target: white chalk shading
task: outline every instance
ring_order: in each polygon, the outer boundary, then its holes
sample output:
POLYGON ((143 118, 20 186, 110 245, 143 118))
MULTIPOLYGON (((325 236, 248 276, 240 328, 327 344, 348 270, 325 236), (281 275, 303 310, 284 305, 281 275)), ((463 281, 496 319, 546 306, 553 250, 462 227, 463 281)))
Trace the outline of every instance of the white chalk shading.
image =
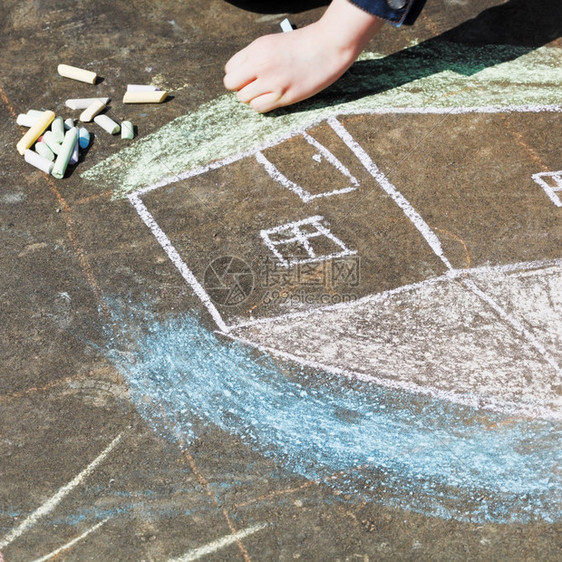
POLYGON ((539 173, 532 175, 532 179, 541 186, 551 201, 558 207, 562 207, 562 201, 557 193, 562 191, 562 170, 560 171, 539 173), (555 185, 552 185, 547 182, 545 178, 550 178, 555 185))
POLYGON ((424 220, 406 199, 379 169, 365 150, 355 140, 337 119, 328 117, 327 122, 353 153, 367 170, 379 184, 386 193, 392 198, 417 229, 437 256, 438 256, 448 269, 452 269, 452 266, 444 254, 439 239, 424 220))
POLYGON ((310 311, 306 314, 293 314, 231 330, 230 337, 267 352, 320 370, 375 383, 390 388, 410 391, 469 406, 533 418, 562 420, 562 402, 559 394, 562 353, 562 259, 454 271, 440 277, 347 303, 310 311))
POLYGON ((62 546, 48 554, 40 558, 35 559, 31 562, 45 562, 54 558, 63 552, 69 549, 95 531, 107 522, 111 517, 107 517, 95 525, 91 527, 79 536, 62 546))
POLYGON ((121 432, 112 442, 83 470, 72 480, 60 489, 42 505, 30 515, 23 520, 20 524, 6 535, 0 542, 0 549, 4 548, 10 544, 31 528, 43 517, 52 512, 63 499, 97 469, 98 466, 105 460, 122 438, 123 434, 121 432))
POLYGON ((259 163, 263 165, 265 169, 272 179, 288 189, 298 195, 301 199, 305 203, 317 198, 330 196, 348 193, 355 190, 359 187, 359 183, 356 178, 352 175, 345 165, 326 148, 307 133, 302 133, 302 135, 308 143, 315 147, 318 152, 313 157, 316 161, 320 161, 322 157, 338 170, 340 173, 348 178, 351 184, 349 187, 315 194, 312 194, 301 186, 298 185, 281 173, 276 166, 269 161, 261 151, 256 152, 256 158, 259 163))
POLYGON ((483 408, 509 415, 515 415, 538 419, 557 420, 562 420, 562 412, 555 411, 538 403, 526 404, 493 397, 483 398, 475 392, 471 393, 461 394, 451 391, 443 390, 410 382, 398 381, 383 378, 357 371, 337 367, 331 364, 310 360, 304 357, 287 351, 283 351, 276 347, 257 344, 255 340, 240 336, 233 332, 226 334, 220 333, 232 340, 256 349, 262 353, 293 362, 314 370, 344 377, 350 379, 375 384, 385 388, 402 391, 411 392, 440 400, 445 400, 452 403, 479 409, 483 408))
POLYGON ((533 336, 531 332, 524 327, 515 317, 509 314, 488 295, 483 291, 470 279, 464 279, 463 282, 469 289, 490 306, 503 320, 509 324, 527 340, 537 351, 554 369, 559 376, 562 376, 562 370, 557 362, 539 341, 533 336))
POLYGON ((241 531, 228 535, 201 547, 189 551, 183 555, 177 558, 171 559, 167 562, 192 562, 217 551, 225 547, 235 543, 267 527, 267 524, 258 524, 241 531))
POLYGON ((287 268, 295 265, 309 263, 325 261, 356 254, 356 252, 351 250, 327 228, 321 224, 324 217, 320 216, 314 216, 303 220, 284 224, 270 229, 261 230, 260 234, 265 244, 278 259, 280 265, 287 268), (309 240, 318 237, 324 237, 340 248, 340 251, 328 254, 317 255, 309 240), (285 255, 278 249, 283 246, 293 246, 297 245, 307 253, 308 258, 295 258, 289 254, 285 255), (306 230, 302 227, 312 227, 306 230))

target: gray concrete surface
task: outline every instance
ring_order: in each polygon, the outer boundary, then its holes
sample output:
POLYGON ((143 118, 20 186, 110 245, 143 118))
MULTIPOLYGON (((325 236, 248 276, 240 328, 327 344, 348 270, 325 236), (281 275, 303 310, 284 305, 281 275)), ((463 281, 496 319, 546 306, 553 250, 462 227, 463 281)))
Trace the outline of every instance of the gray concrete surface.
MULTIPOLYGON (((560 560, 561 545, 560 377, 562 360, 562 186, 560 79, 562 55, 560 2, 429 0, 425 11, 412 29, 385 28, 341 81, 309 102, 261 118, 243 109, 222 88, 222 67, 231 55, 260 34, 277 32, 285 14, 251 12, 224 2, 71 2, 41 1, 1 2, 0 104, 2 159, 0 178, 0 560, 340 560, 560 560), (62 181, 27 166, 14 147, 24 131, 15 117, 33 107, 77 118, 63 103, 69 97, 111 96, 110 116, 134 121, 138 137, 126 142, 89 124, 94 142, 62 181), (153 83, 169 90, 169 100, 160 105, 124 106, 120 97, 129 83, 153 83), (102 79, 94 86, 58 77, 56 66, 63 62, 96 71, 102 79)), ((323 8, 310 8, 288 16, 297 27, 314 20, 323 8)))

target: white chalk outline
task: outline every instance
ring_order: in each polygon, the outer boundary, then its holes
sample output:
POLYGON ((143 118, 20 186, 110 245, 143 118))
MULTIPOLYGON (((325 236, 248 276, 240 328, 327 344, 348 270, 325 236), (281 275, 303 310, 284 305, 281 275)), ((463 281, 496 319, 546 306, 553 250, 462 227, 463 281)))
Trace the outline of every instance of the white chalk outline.
POLYGON ((534 181, 541 186, 547 195, 551 200, 557 207, 562 207, 562 201, 556 192, 562 192, 562 169, 561 171, 536 173, 531 176, 534 181), (557 188, 552 186, 542 179, 544 177, 553 177, 558 184, 557 188))
POLYGON ((86 478, 102 463, 119 442, 124 434, 120 433, 112 442, 83 470, 73 479, 68 483, 57 491, 54 495, 21 522, 18 526, 8 533, 0 543, 0 549, 4 548, 10 544, 38 522, 38 520, 54 510, 59 503, 75 488, 86 478))
POLYGON ((352 185, 341 189, 321 193, 313 194, 295 183, 287 177, 272 163, 267 158, 260 150, 255 155, 257 161, 262 164, 271 178, 299 196, 302 201, 306 203, 317 198, 335 196, 333 195, 345 194, 355 190, 359 187, 359 182, 350 172, 344 164, 324 146, 306 132, 302 132, 301 134, 309 144, 316 148, 319 154, 316 156, 322 156, 342 174, 348 178, 352 185))
POLYGON ((55 550, 48 554, 40 558, 34 560, 31 562, 45 562, 55 557, 62 552, 69 549, 77 543, 82 540, 106 523, 112 517, 107 517, 100 522, 86 530, 86 531, 79 536, 70 541, 64 545, 55 550))
POLYGON ((356 251, 349 250, 342 241, 335 236, 330 230, 322 225, 323 216, 316 215, 299 221, 286 223, 273 228, 260 230, 260 234, 265 244, 278 259, 281 266, 289 268, 291 266, 316 262, 320 262, 356 254, 356 251), (325 255, 317 255, 308 240, 320 236, 324 236, 341 248, 341 252, 338 252, 325 255), (306 251, 310 258, 296 259, 286 259, 281 252, 277 250, 278 246, 286 245, 295 242, 300 244, 306 251), (270 235, 289 230, 294 236, 290 238, 284 238, 280 240, 272 240, 270 235), (310 225, 315 228, 315 232, 309 233, 303 233, 300 227, 306 225, 310 225))
POLYGON ((441 260, 450 271, 453 268, 445 256, 438 238, 421 216, 398 190, 378 168, 366 151, 357 143, 339 121, 331 117, 326 121, 355 155, 361 163, 382 188, 394 201, 402 210, 426 241, 433 251, 441 260))
POLYGON ((256 524, 256 525, 235 533, 227 535, 204 546, 191 550, 179 557, 170 560, 167 562, 192 562, 232 544, 237 542, 267 527, 267 524, 256 524))

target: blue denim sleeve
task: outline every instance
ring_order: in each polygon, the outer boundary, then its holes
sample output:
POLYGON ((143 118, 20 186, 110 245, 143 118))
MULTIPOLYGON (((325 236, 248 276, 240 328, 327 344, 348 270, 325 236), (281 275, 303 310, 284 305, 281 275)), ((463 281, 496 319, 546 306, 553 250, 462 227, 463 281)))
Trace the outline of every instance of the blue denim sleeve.
POLYGON ((408 25, 412 25, 419 15, 424 5, 426 0, 348 0, 353 4, 366 11, 380 18, 385 20, 395 26, 408 25))

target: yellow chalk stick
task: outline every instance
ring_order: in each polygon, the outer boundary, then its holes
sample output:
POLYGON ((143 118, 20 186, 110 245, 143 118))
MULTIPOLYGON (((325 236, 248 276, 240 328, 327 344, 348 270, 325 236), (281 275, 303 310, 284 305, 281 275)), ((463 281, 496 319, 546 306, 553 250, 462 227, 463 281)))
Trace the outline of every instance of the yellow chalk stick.
POLYGON ((63 64, 59 64, 57 68, 58 73, 62 76, 79 81, 88 83, 95 84, 98 75, 94 72, 63 64))
POLYGON ((167 91, 127 91, 123 98, 123 103, 160 103, 164 101, 167 96, 167 91))
POLYGON ((24 155, 26 150, 32 146, 38 138, 47 128, 55 118, 55 114, 53 111, 47 110, 35 122, 17 144, 16 148, 21 155, 24 155))
POLYGON ((80 121, 85 122, 91 122, 95 116, 101 112, 106 106, 101 100, 96 100, 90 104, 80 115, 80 121))

